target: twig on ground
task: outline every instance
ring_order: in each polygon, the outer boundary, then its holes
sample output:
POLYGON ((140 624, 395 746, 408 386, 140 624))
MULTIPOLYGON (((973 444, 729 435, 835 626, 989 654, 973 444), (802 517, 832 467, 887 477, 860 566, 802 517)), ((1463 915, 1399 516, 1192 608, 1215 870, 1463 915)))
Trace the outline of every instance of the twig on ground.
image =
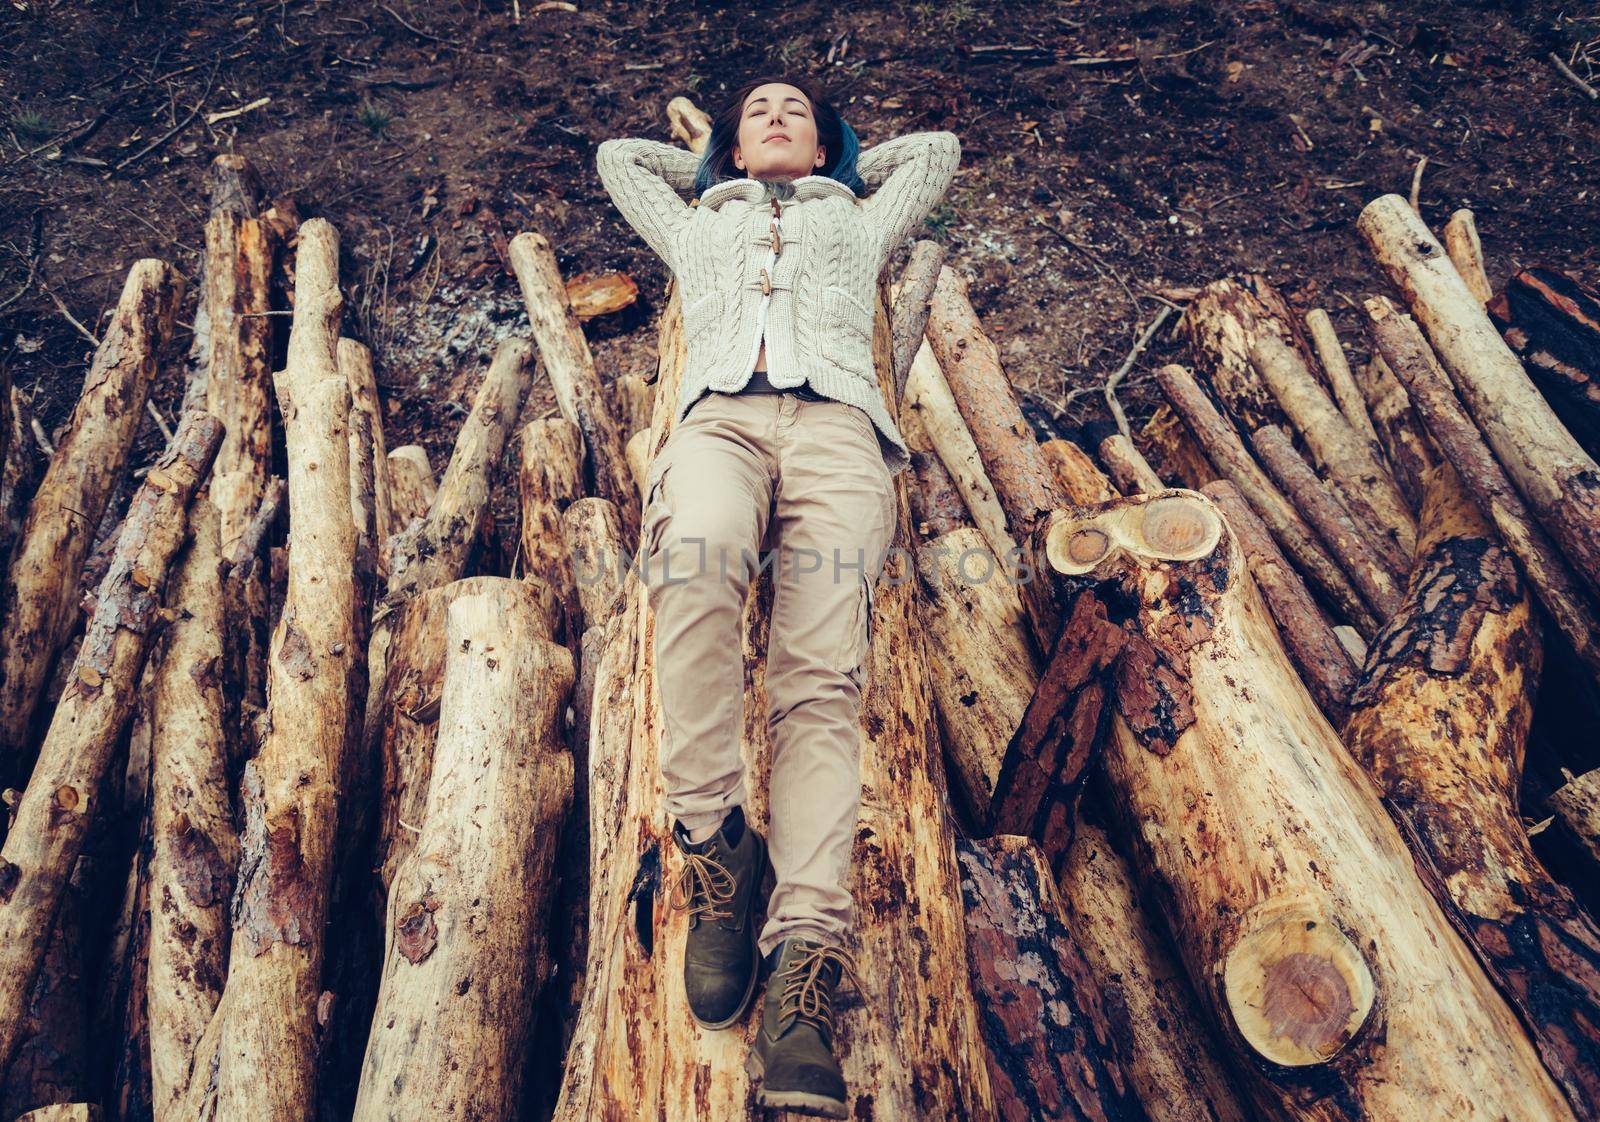
POLYGON ((1121 434, 1131 440, 1132 436, 1127 418, 1116 397, 1115 390, 1164 323, 1173 313, 1174 307, 1169 304, 1164 306, 1140 336, 1121 365, 1107 380, 1104 387, 1104 397, 1121 434))
POLYGON ((1600 100, 1600 93, 1597 89, 1574 72, 1562 58, 1556 52, 1549 52, 1548 57, 1559 72, 1579 89, 1586 96, 1592 100, 1600 100))

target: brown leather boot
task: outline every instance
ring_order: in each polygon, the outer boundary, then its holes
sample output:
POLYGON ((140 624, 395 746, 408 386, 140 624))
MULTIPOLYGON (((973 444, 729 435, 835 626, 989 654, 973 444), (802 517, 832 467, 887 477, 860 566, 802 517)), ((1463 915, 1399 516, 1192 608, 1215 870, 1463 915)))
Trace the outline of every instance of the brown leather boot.
POLYGON ((755 919, 767 861, 765 840, 746 824, 741 808, 735 806, 712 837, 694 844, 678 824, 673 825, 673 839, 685 856, 685 866, 673 888, 671 906, 689 911, 689 929, 685 948, 684 979, 687 1000, 694 1019, 706 1029, 726 1028, 745 1015, 754 996, 760 959, 755 919))
POLYGON ((759 1105, 806 1115, 847 1119, 847 1087, 832 1048, 834 1037, 832 995, 843 975, 855 979, 854 960, 841 948, 789 937, 767 956, 771 972, 766 985, 761 1026, 747 1058, 746 1068, 751 1080, 760 1080, 755 1099, 759 1105))

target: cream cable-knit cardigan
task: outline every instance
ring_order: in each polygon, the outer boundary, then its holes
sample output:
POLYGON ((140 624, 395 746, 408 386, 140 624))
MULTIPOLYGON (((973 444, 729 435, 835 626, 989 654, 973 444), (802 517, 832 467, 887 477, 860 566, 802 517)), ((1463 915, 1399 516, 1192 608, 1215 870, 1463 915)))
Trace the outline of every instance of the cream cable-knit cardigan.
POLYGON ((681 291, 687 359, 674 421, 708 388, 732 393, 745 386, 765 337, 769 381, 785 389, 807 381, 821 395, 862 408, 874 422, 891 476, 909 466, 909 452, 885 405, 873 365, 871 345, 879 275, 889 256, 923 219, 948 189, 960 159, 960 141, 948 131, 910 133, 862 151, 857 168, 870 193, 860 200, 842 183, 820 174, 797 178, 793 198, 780 204, 779 251, 773 254, 773 211, 763 184, 751 179, 726 180, 709 188, 694 207, 689 204, 699 157, 683 149, 647 139, 611 139, 597 148, 597 172, 619 211, 675 274, 681 291))

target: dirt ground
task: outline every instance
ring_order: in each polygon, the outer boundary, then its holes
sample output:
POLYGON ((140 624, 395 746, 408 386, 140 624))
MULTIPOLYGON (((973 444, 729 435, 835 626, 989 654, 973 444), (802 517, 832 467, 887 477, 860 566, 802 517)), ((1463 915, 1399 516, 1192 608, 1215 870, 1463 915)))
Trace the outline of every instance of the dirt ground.
MULTIPOLYGON (((649 369, 664 269, 610 206, 593 168, 595 144, 614 135, 668 137, 663 105, 680 93, 714 109, 730 88, 760 72, 804 71, 823 80, 866 145, 912 129, 951 128, 964 140, 963 169, 924 233, 947 242, 1016 384, 1072 424, 1099 410, 1097 390, 1161 306, 1157 292, 1245 269, 1267 272, 1299 306, 1326 306, 1359 350, 1354 306, 1379 280, 1357 245, 1352 219, 1375 194, 1407 190, 1422 156, 1421 207, 1436 226, 1459 205, 1476 210, 1493 276, 1534 261, 1600 276, 1600 110, 1545 57, 1552 49, 1593 80, 1600 64, 1600 8, 1554 4, 1342 3, 1266 0, 1213 4, 1126 0, 1028 5, 948 3, 714 5, 520 2, 436 3, 75 3, 25 0, 0 13, 0 358, 48 430, 67 415, 100 326, 133 259, 158 255, 197 281, 209 160, 220 151, 249 155, 275 194, 333 222, 342 233, 349 332, 374 346, 391 445, 418 440, 443 464, 467 395, 498 337, 526 330, 514 282, 500 265, 495 238, 537 228, 554 242, 566 273, 624 269, 640 283, 640 303, 589 328, 603 378, 649 369), (212 124, 208 117, 270 98, 268 103, 212 124)), ((1149 407, 1149 370, 1182 348, 1160 338, 1132 372, 1122 395, 1135 419, 1149 407)), ((177 369, 154 397, 169 419, 183 392, 177 369)), ((554 409, 544 382, 529 415, 554 409)), ((142 447, 147 457, 161 438, 151 422, 142 447)))

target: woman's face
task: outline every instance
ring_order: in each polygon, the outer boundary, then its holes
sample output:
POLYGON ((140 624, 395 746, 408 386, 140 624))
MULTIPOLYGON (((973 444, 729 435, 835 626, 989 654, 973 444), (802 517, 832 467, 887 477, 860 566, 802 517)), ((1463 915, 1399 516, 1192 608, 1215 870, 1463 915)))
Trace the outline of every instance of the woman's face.
POLYGON ((798 88, 784 83, 770 83, 754 89, 744 101, 736 146, 733 150, 733 161, 748 177, 764 179, 796 178, 815 173, 826 160, 825 150, 819 143, 817 126, 809 100, 798 88))

